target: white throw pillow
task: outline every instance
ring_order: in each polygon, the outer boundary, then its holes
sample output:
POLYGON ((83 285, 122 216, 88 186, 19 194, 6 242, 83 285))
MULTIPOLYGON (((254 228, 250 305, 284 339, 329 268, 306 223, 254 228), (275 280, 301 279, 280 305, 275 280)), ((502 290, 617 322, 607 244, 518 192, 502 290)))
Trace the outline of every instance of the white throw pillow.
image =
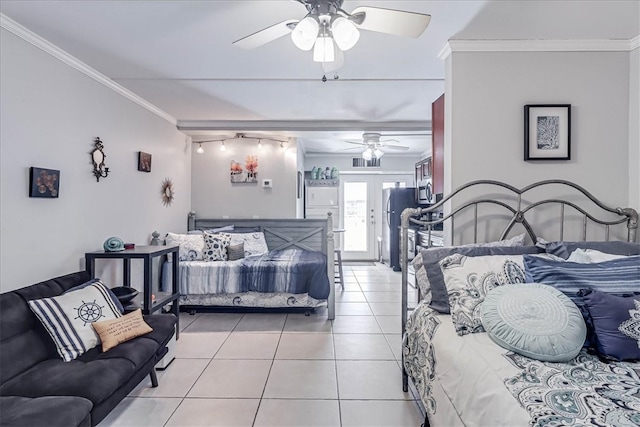
POLYGON ((93 322, 115 319, 123 316, 112 299, 106 286, 100 280, 94 280, 86 286, 79 289, 73 289, 59 296, 28 301, 29 306, 48 332, 55 344, 59 354, 65 362, 71 361, 94 347, 100 342, 97 334, 92 327, 93 322))
POLYGON ((262 255, 267 253, 268 249, 264 234, 263 232, 252 232, 248 233, 230 233, 231 239, 231 245, 244 244, 245 257, 256 255, 262 255))
POLYGON ((480 309, 486 295, 493 289, 501 285, 526 282, 523 259, 523 255, 501 255, 470 257, 458 254, 453 254, 440 261, 442 271, 449 299, 450 309, 456 332, 460 335, 484 331, 481 318, 480 309))
MULTIPOLYGON (((169 246, 180 245, 179 256, 180 261, 192 261, 203 260, 204 242, 204 238, 202 234, 179 234, 168 232, 164 242, 169 246)), ((169 255, 167 260, 172 261, 171 255, 169 255)))
POLYGON ((574 250, 566 261, 570 262, 579 263, 596 263, 608 261, 627 257, 624 255, 609 254, 597 250, 591 249, 585 249, 579 248, 574 250))

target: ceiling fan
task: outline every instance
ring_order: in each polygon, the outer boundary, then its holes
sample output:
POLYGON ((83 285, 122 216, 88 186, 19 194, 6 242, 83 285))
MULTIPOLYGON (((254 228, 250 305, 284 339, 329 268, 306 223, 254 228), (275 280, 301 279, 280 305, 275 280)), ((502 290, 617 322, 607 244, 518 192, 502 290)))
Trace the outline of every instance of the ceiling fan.
POLYGON ((359 30, 365 30, 415 38, 419 37, 425 30, 430 22, 431 16, 427 14, 366 6, 355 8, 350 14, 341 8, 344 0, 295 0, 306 7, 308 14, 299 20, 293 19, 286 20, 256 32, 233 42, 234 45, 247 49, 253 49, 286 35, 290 34, 295 45, 302 50, 307 51, 313 50, 313 61, 329 64, 332 68, 325 71, 332 71, 342 65, 343 59, 343 52, 352 48, 358 42, 360 35, 359 30))
MULTIPOLYGON (((361 146, 364 150, 361 156, 366 160, 370 160, 374 158, 378 159, 385 154, 382 148, 392 150, 406 151, 410 148, 406 146, 391 144, 394 143, 399 143, 396 139, 379 140, 383 136, 379 133, 368 133, 363 133, 361 140, 345 140, 345 142, 361 146)), ((344 150, 349 150, 353 148, 349 148, 344 150)))

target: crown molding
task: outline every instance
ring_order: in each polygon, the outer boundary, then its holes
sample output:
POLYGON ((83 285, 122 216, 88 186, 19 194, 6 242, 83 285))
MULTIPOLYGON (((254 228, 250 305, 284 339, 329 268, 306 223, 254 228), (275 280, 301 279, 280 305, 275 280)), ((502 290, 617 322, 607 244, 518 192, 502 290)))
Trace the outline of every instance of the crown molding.
POLYGON ((453 52, 603 52, 630 51, 638 47, 640 43, 640 36, 630 39, 622 39, 612 40, 602 39, 580 40, 449 40, 438 54, 438 58, 444 60, 453 52))
POLYGON ((401 131, 406 132, 418 132, 431 131, 431 121, 401 121, 379 122, 357 121, 321 121, 313 120, 303 121, 249 120, 178 120, 177 129, 184 132, 195 131, 237 131, 246 132, 257 131, 304 132, 325 131, 329 128, 333 131, 365 131, 369 130, 379 132, 401 131))
POLYGON ((40 36, 34 33, 0 12, 0 26, 10 32, 57 59, 124 97, 162 118, 174 125, 177 125, 177 119, 112 80, 40 36))

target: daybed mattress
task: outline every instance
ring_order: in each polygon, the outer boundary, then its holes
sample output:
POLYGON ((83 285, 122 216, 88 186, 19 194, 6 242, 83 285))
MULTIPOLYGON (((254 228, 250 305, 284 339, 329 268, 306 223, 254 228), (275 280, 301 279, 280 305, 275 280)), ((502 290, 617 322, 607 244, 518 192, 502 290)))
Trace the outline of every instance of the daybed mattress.
POLYGON ((640 363, 603 363, 597 357, 581 352, 577 358, 568 363, 540 362, 508 351, 495 344, 485 332, 460 336, 456 335, 450 315, 438 314, 422 302, 410 315, 403 344, 403 364, 419 393, 433 426, 519 426, 576 425, 627 426, 640 425, 640 363))
MULTIPOLYGON (((327 259, 323 253, 293 249, 272 251, 260 256, 252 256, 236 261, 217 261, 213 262, 195 261, 181 261, 179 268, 181 303, 197 305, 235 305, 269 307, 292 306, 314 307, 328 297, 330 288, 327 272, 327 259)), ((163 286, 169 288, 171 263, 164 263, 163 268, 163 279, 168 279, 163 286)))

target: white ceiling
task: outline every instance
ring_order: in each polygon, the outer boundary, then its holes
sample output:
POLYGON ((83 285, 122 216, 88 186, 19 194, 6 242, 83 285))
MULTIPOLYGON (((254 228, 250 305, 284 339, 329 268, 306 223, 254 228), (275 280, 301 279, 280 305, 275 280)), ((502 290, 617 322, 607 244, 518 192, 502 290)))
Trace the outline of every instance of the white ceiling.
MULTIPOLYGON (((425 13, 432 15, 430 25, 421 37, 414 39, 363 31, 357 45, 345 55, 345 65, 337 72, 338 80, 329 72, 324 83, 322 65, 312 62, 311 53, 298 50, 289 37, 284 37, 253 50, 244 50, 232 45, 233 41, 286 19, 301 19, 307 11, 299 2, 288 0, 180 1, 105 1, 1 0, 0 11, 4 14, 176 118, 179 125, 197 140, 243 132, 250 134, 298 137, 306 152, 332 152, 349 147, 342 139, 359 139, 364 131, 386 134, 426 133, 430 128, 431 102, 444 92, 444 63, 436 56, 449 39, 630 39, 637 36, 640 18, 639 0, 611 1, 506 1, 421 1, 344 0, 343 8, 348 11, 364 5, 425 13)), ((421 153, 429 149, 430 135, 392 137, 410 148, 409 153, 421 153)))

